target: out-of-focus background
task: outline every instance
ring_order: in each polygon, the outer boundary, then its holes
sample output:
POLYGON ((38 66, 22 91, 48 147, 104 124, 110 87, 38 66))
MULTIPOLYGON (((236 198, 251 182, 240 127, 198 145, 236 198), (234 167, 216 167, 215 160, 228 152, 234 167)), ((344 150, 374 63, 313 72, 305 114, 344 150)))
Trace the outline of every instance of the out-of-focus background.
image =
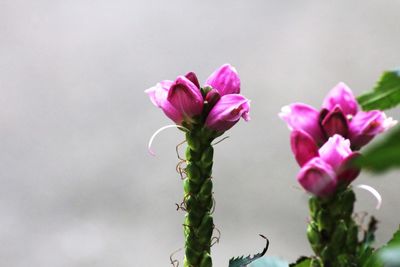
MULTIPOLYGON (((319 107, 324 96, 337 82, 344 81, 358 94, 371 88, 382 72, 400 65, 400 27, 399 20, 400 0, 334 1, 280 1, 263 0, 179 1, 77 0, 65 1, 43 0, 32 1, 0 0, 0 266, 15 267, 37 266, 46 267, 97 266, 102 267, 169 266, 169 255, 183 244, 182 226, 183 213, 175 210, 175 203, 182 199, 182 184, 175 170, 176 162, 175 145, 184 139, 182 133, 175 129, 166 130, 153 142, 157 157, 149 156, 146 146, 150 136, 160 127, 171 123, 149 100, 143 91, 163 79, 172 79, 193 69, 203 82, 215 68, 226 62, 233 64, 241 76, 243 94, 252 100, 251 120, 248 124, 242 121, 226 134, 231 137, 215 147, 214 181, 216 202, 215 223, 222 233, 221 242, 212 249, 215 266, 227 266, 228 257, 261 251, 264 242, 257 234, 262 233, 271 239, 269 254, 293 261, 298 256, 311 254, 305 235, 307 216, 307 197, 297 184, 295 177, 299 169, 289 150, 289 131, 276 115, 283 105, 297 101, 319 107)), ((388 240, 400 221, 399 172, 393 171, 381 177, 363 173, 355 182, 373 185, 383 195, 383 207, 375 211, 375 200, 365 191, 357 190, 357 211, 365 211, 379 217, 378 245, 388 240)), ((400 112, 388 112, 393 116, 400 118, 400 112)))

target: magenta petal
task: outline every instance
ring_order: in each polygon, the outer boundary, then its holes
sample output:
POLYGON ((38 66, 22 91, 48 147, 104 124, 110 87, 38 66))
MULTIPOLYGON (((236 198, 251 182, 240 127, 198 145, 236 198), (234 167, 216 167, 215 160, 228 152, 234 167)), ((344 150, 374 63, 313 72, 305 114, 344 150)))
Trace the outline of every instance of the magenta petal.
POLYGON ((194 72, 190 72, 186 74, 185 77, 189 80, 195 85, 196 85, 196 87, 200 89, 200 85, 197 77, 195 73, 194 72))
POLYGON ((342 164, 337 172, 338 177, 338 181, 341 183, 345 183, 347 185, 351 183, 359 174, 361 170, 361 169, 355 166, 354 165, 354 160, 362 155, 356 152, 351 154, 348 157, 343 160, 342 164))
POLYGON ((295 103, 288 106, 284 106, 279 114, 280 118, 286 122, 290 130, 298 130, 303 131, 310 135, 314 139, 316 143, 320 142, 323 138, 322 132, 320 128, 319 121, 319 111, 308 105, 300 103, 295 103))
POLYGON ((154 105, 162 109, 165 114, 177 124, 181 124, 183 117, 181 113, 173 107, 169 101, 167 100, 168 92, 173 82, 171 81, 166 80, 159 83, 155 86, 144 91, 149 95, 150 99, 154 105))
POLYGON ((306 133, 302 131, 293 131, 291 134, 291 148, 299 165, 302 166, 310 160, 315 157, 319 157, 318 148, 314 140, 306 133))
POLYGON ((237 73, 236 69, 229 64, 225 64, 219 68, 210 75, 205 84, 205 86, 210 86, 215 89, 218 90, 221 96, 229 94, 240 94, 240 79, 237 73))
POLYGON ((331 166, 318 157, 316 157, 307 162, 302 168, 299 173, 297 179, 304 189, 313 194, 320 197, 324 197, 328 196, 334 192, 336 188, 337 183, 335 173, 331 166))
POLYGON ((354 95, 350 88, 344 83, 342 82, 338 84, 328 93, 328 94, 324 99, 322 107, 327 109, 329 110, 333 110, 337 104, 338 104, 345 115, 353 115, 357 113, 358 109, 358 104, 354 95))
POLYGON ((385 113, 381 111, 377 110, 365 112, 362 111, 358 112, 351 120, 349 125, 350 137, 353 147, 359 148, 366 144, 371 140, 378 134, 383 132, 394 126, 398 122, 391 118, 387 118, 385 113))
POLYGON ((338 134, 344 136, 345 138, 348 134, 348 126, 347 119, 338 105, 334 108, 334 109, 329 112, 324 118, 321 123, 321 125, 327 137, 333 136, 334 134, 338 134))
POLYGON ((231 94, 222 96, 209 113, 206 120, 205 125, 211 129, 219 132, 223 132, 231 128, 235 124, 239 121, 240 117, 243 117, 247 122, 250 118, 249 117, 250 101, 243 96, 239 94, 231 94))
POLYGON ((158 83, 153 87, 150 88, 144 91, 148 95, 151 101, 155 106, 160 107, 161 102, 166 101, 167 99, 168 92, 173 82, 168 80, 165 80, 158 83))
POLYGON ((350 148, 350 141, 347 139, 345 139, 341 136, 336 134, 332 137, 330 137, 326 143, 319 149, 319 154, 322 159, 327 163, 332 166, 333 169, 336 170, 341 166, 345 158, 346 158, 353 153, 350 148))
POLYGON ((215 89, 211 89, 207 94, 205 98, 205 100, 210 111, 212 107, 214 107, 216 103, 220 100, 221 96, 217 90, 215 89))
POLYGON ((172 85, 168 93, 168 98, 167 96, 168 101, 172 104, 172 106, 182 114, 184 118, 188 119, 194 116, 198 115, 202 112, 203 104, 203 98, 199 89, 196 85, 191 82, 190 80, 183 76, 179 76, 176 80, 172 85))

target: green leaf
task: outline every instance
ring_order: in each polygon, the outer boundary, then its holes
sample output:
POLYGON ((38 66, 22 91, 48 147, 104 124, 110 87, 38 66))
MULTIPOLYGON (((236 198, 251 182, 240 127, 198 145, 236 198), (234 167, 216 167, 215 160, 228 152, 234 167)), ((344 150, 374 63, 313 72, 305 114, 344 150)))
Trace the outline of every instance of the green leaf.
POLYGON ((384 246, 373 253, 366 262, 366 264, 362 266, 365 267, 400 267, 400 229, 397 230, 397 231, 389 242, 384 246))
POLYGON ((371 92, 368 92, 358 97, 357 99, 363 110, 371 110, 376 109, 383 110, 387 109, 392 108, 400 104, 400 70, 385 71, 376 85, 371 92))
POLYGON ((269 240, 264 236, 260 234, 260 236, 266 240, 266 245, 262 252, 259 253, 252 256, 248 255, 247 257, 242 256, 234 258, 231 258, 229 261, 229 267, 245 267, 254 261, 264 256, 266 252, 268 249, 269 244, 269 240))
POLYGON ((296 262, 297 263, 290 264, 290 267, 310 267, 311 265, 312 259, 310 258, 304 257, 299 258, 296 262))
POLYGON ((400 167, 400 126, 397 126, 382 140, 376 144, 373 145, 362 154, 365 155, 354 162, 360 166, 376 172, 381 172, 391 168, 400 167))

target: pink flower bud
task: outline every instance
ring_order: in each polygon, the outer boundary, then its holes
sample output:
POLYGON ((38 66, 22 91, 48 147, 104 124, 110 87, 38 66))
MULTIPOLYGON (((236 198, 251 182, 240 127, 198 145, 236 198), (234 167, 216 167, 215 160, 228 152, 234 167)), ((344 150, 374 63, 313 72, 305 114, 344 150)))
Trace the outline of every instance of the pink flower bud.
POLYGON ((223 132, 229 129, 238 122, 241 116, 246 121, 250 120, 249 114, 249 110, 250 106, 249 103, 250 101, 243 96, 239 94, 230 94, 226 95, 223 95, 220 99, 215 105, 209 113, 205 122, 205 125, 209 128, 218 132, 223 132))
POLYGON ((305 132, 311 136, 315 141, 317 143, 323 140, 323 135, 319 123, 319 112, 311 106, 305 104, 299 103, 295 103, 288 106, 283 106, 280 114, 279 112, 279 117, 286 122, 290 130, 299 130, 305 132))
POLYGON ((351 119, 349 127, 350 133, 350 138, 352 143, 352 147, 359 148, 368 143, 375 136, 383 132, 397 124, 397 121, 393 120, 391 117, 387 118, 385 113, 381 111, 377 110, 376 110, 366 112, 360 111, 353 117, 351 119))
POLYGON ((189 72, 184 76, 193 83, 196 87, 200 89, 200 85, 197 77, 195 73, 193 72, 189 72))
POLYGON ((176 80, 171 86, 169 90, 167 99, 177 111, 181 113, 181 114, 185 120, 190 120, 194 116, 198 115, 202 112, 203 104, 203 98, 201 93, 198 87, 192 82, 187 78, 183 76, 179 76, 176 80))
POLYGON ((212 73, 207 80, 204 86, 210 86, 215 89, 219 92, 221 96, 229 94, 240 94, 240 79, 237 73, 236 69, 229 64, 225 64, 212 73))
POLYGON ((320 158, 316 157, 307 162, 302 168, 298 174, 297 179, 304 189, 313 194, 320 197, 324 197, 328 196, 333 193, 336 189, 337 183, 336 179, 336 175, 332 167, 320 158))
POLYGON ((205 99, 210 109, 215 106, 216 103, 221 99, 221 95, 219 93, 216 89, 211 89, 207 94, 205 99))
POLYGON ((341 165, 337 171, 337 179, 339 183, 343 183, 347 185, 351 183, 359 174, 361 170, 360 168, 354 166, 353 161, 357 158, 361 156, 358 152, 354 152, 342 161, 341 165))
POLYGON ((338 104, 345 115, 353 115, 357 113, 358 109, 358 104, 351 90, 345 83, 341 82, 335 86, 328 94, 324 99, 322 107, 327 109, 329 110, 333 110, 336 106, 338 104))
POLYGON ((144 91, 149 95, 150 99, 154 105, 162 109, 165 114, 177 124, 181 124, 183 117, 181 113, 177 110, 175 108, 171 103, 167 100, 168 92, 173 82, 168 80, 164 80, 159 83, 155 86, 144 91))
POLYGON ((335 171, 338 170, 343 163, 343 161, 353 153, 350 148, 350 141, 337 134, 332 137, 330 137, 326 143, 319 149, 319 154, 322 160, 330 165, 335 171))
POLYGON ((321 123, 321 125, 327 137, 333 136, 335 134, 339 134, 345 137, 348 135, 348 128, 347 119, 343 113, 339 105, 336 105, 334 109, 329 112, 328 113, 324 118, 321 123))
POLYGON ((310 160, 315 157, 319 157, 318 148, 313 138, 306 133, 302 131, 295 131, 297 130, 291 132, 291 148, 299 165, 302 166, 308 162, 310 160))

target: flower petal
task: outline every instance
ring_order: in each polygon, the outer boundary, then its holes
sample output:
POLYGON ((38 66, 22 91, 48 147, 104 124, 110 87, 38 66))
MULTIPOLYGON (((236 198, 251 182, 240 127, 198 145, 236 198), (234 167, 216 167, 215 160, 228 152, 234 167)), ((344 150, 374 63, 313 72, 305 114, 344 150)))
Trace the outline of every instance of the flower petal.
POLYGON ((337 172, 338 177, 338 181, 341 183, 345 183, 347 185, 351 183, 359 174, 361 170, 360 168, 356 167, 353 163, 355 159, 361 156, 361 154, 357 152, 355 152, 346 157, 342 162, 342 163, 337 172))
POLYGON ((350 141, 337 134, 332 137, 330 137, 326 143, 319 149, 319 154, 322 160, 330 165, 336 171, 342 164, 345 159, 353 153, 350 148, 350 141))
POLYGON ((193 72, 189 72, 184 76, 193 83, 196 87, 200 89, 200 85, 197 77, 195 73, 193 72))
POLYGON ((320 128, 319 121, 319 112, 311 106, 305 104, 299 103, 295 103, 288 106, 284 106, 279 114, 279 117, 286 122, 290 130, 300 130, 305 132, 311 136, 318 144, 323 138, 322 132, 320 128))
POLYGON ((369 142, 375 136, 389 129, 398 123, 390 117, 388 119, 384 112, 377 110, 372 111, 364 112, 362 111, 358 112, 351 120, 349 125, 350 137, 352 145, 357 148, 360 148, 369 142))
POLYGON ((206 120, 205 125, 209 128, 216 131, 220 132, 224 132, 230 128, 239 121, 240 117, 243 117, 247 122, 250 118, 249 117, 250 101, 243 96, 239 94, 231 94, 222 96, 209 113, 206 120))
POLYGON ((322 107, 327 109, 329 110, 333 110, 337 104, 338 104, 345 115, 354 115, 357 113, 358 109, 358 104, 354 95, 350 88, 349 88, 345 83, 341 82, 335 86, 328 94, 324 99, 322 107))
POLYGON ((203 104, 203 98, 199 88, 187 78, 183 76, 179 76, 176 80, 171 86, 170 90, 168 92, 168 96, 167 98, 174 108, 180 112, 184 118, 190 118, 194 116, 198 115, 202 112, 203 104))
POLYGON ((218 90, 221 96, 229 94, 240 94, 240 79, 235 68, 229 64, 225 64, 219 68, 210 75, 205 84, 205 86, 210 86, 215 89, 218 90))
POLYGON ((315 157, 319 157, 318 149, 317 145, 311 136, 310 136, 306 133, 302 131, 292 131, 291 136, 291 148, 299 165, 302 166, 310 160, 315 157))
POLYGON ((164 80, 159 83, 155 86, 144 91, 149 95, 149 97, 153 104, 158 107, 161 108, 166 115, 177 124, 181 124, 183 117, 181 113, 171 105, 171 103, 167 100, 168 92, 173 82, 168 80, 164 80))
POLYGON ((348 133, 348 126, 347 119, 343 113, 339 105, 335 105, 337 106, 327 114, 324 118, 321 123, 321 125, 327 137, 333 136, 334 134, 338 134, 344 136, 342 137, 347 137, 348 133))
POLYGON ((328 196, 334 192, 337 186, 337 182, 335 177, 335 173, 331 166, 318 157, 316 157, 307 162, 302 168, 298 174, 297 179, 304 189, 313 194, 320 197, 324 197, 328 196))

